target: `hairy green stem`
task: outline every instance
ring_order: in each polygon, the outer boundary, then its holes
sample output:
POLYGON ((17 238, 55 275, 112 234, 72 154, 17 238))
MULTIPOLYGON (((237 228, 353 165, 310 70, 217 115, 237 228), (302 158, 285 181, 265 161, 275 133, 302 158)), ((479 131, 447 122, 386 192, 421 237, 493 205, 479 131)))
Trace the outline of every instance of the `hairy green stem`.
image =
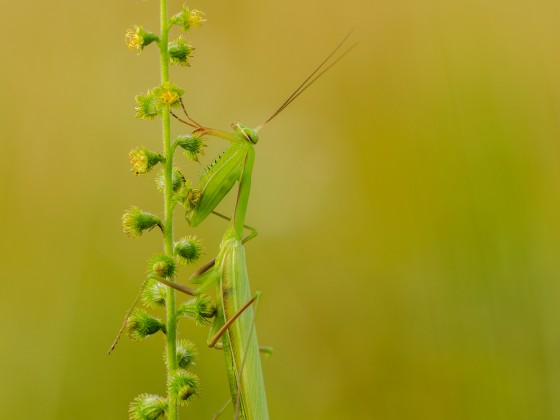
MULTIPOLYGON (((173 256, 173 211, 174 209, 172 184, 173 154, 170 137, 170 122, 169 105, 166 106, 162 114, 162 133, 163 147, 165 159, 164 174, 164 205, 165 209, 164 224, 164 247, 166 255, 173 256)), ((166 308, 167 334, 166 332, 167 370, 167 379, 168 385, 172 376, 175 372, 177 368, 176 345, 177 329, 175 301, 175 290, 169 286, 167 290, 166 308)), ((162 85, 169 81, 168 35, 169 30, 167 6, 167 0, 160 0, 161 33, 159 46, 160 50, 161 80, 162 85)), ((178 420, 177 398, 168 386, 168 396, 169 406, 167 416, 169 420, 178 420)))

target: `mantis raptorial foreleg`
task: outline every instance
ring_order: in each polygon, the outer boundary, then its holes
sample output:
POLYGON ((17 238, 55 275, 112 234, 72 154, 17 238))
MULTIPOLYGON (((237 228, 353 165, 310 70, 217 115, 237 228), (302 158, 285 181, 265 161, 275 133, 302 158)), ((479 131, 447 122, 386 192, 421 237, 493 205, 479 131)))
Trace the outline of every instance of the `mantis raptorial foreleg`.
POLYGON ((183 111, 185 115, 189 121, 187 121, 183 119, 178 116, 172 111, 170 109, 170 114, 176 119, 181 122, 191 127, 197 129, 194 131, 202 130, 205 128, 204 127, 198 123, 189 115, 183 102, 182 98, 179 99, 183 111))

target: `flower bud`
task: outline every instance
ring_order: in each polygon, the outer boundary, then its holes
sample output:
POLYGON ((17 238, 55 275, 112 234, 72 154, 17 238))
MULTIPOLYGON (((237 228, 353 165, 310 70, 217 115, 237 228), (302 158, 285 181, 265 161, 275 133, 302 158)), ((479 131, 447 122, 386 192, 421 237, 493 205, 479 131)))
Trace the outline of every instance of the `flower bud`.
POLYGON ((198 155, 204 155, 204 149, 206 146, 203 139, 200 135, 194 134, 192 135, 181 135, 176 138, 175 143, 184 150, 184 155, 189 159, 198 162, 198 155))
POLYGON ((141 236, 144 230, 150 230, 156 226, 162 227, 162 223, 158 217, 150 213, 143 211, 137 207, 132 207, 123 214, 122 219, 123 231, 129 236, 136 238, 141 236))
POLYGON ((141 53, 144 47, 159 39, 156 35, 150 32, 145 31, 141 25, 136 25, 127 31, 125 35, 125 40, 128 47, 131 51, 135 51, 138 55, 141 53))
POLYGON ((132 170, 136 175, 145 174, 152 170, 154 166, 161 162, 165 161, 164 157, 158 154, 151 151, 144 147, 140 147, 133 150, 129 153, 130 161, 132 165, 132 170))
POLYGON ((179 38, 169 44, 168 51, 169 56, 171 64, 177 65, 190 66, 188 60, 192 55, 194 48, 188 44, 181 35, 179 38))
POLYGON ((180 258, 180 260, 188 264, 192 263, 198 260, 201 254, 202 248, 199 240, 194 236, 189 236, 183 238, 175 243, 174 250, 175 254, 180 258))
POLYGON ((195 324, 200 326, 207 325, 216 312, 216 308, 208 295, 202 294, 180 305, 177 310, 177 316, 185 316, 191 318, 195 323, 195 324))
POLYGON ((167 278, 172 277, 175 273, 176 263, 174 258, 162 254, 152 257, 148 263, 148 272, 156 275, 160 277, 167 278))
POLYGON ((179 203, 180 204, 185 207, 189 207, 187 199, 190 191, 191 189, 192 182, 190 179, 186 179, 184 185, 175 193, 173 198, 175 202, 179 203))
POLYGON ((176 395, 178 400, 181 405, 187 405, 194 397, 198 395, 200 388, 199 378, 194 374, 183 369, 178 369, 173 375, 169 383, 170 387, 170 391, 176 395))
POLYGON ((158 395, 142 394, 136 397, 131 403, 129 407, 130 420, 156 420, 164 417, 168 409, 168 400, 158 395))
POLYGON ((134 311, 128 319, 126 326, 128 335, 132 340, 137 341, 141 340, 160 331, 160 330, 166 333, 166 325, 159 319, 150 315, 144 310, 139 309, 134 311))

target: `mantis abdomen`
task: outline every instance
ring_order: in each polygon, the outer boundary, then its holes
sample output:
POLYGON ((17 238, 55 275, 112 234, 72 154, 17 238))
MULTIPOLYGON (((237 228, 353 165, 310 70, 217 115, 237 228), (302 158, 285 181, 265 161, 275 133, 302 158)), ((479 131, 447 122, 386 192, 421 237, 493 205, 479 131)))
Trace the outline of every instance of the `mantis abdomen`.
MULTIPOLYGON (((265 420, 269 418, 257 336, 254 326, 254 311, 252 307, 248 307, 227 330, 222 338, 228 370, 228 377, 234 402, 239 406, 240 418, 251 420, 265 420)), ((227 320, 233 317, 251 297, 246 264, 244 247, 238 238, 233 237, 230 229, 222 243, 220 255, 217 261, 216 269, 220 271, 221 315, 227 320)))

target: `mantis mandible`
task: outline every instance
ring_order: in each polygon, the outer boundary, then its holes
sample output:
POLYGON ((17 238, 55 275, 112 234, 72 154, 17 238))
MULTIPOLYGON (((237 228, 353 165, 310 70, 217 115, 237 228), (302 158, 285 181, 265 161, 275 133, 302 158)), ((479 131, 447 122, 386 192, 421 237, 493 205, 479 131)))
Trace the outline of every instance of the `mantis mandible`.
POLYGON ((209 346, 224 349, 232 401, 235 405, 235 417, 247 420, 265 420, 269 418, 257 336, 254 326, 255 312, 252 304, 258 300, 261 292, 251 295, 246 264, 244 244, 257 235, 256 230, 245 225, 245 218, 249 199, 255 154, 254 147, 257 143, 259 130, 274 118, 323 74, 347 54, 355 44, 329 64, 325 65, 348 38, 349 33, 316 69, 269 118, 256 128, 252 129, 238 123, 232 125, 233 133, 201 126, 193 120, 182 107, 189 121, 183 120, 173 113, 174 117, 196 129, 197 135, 218 137, 230 142, 229 148, 205 170, 196 187, 192 188, 185 204, 187 221, 193 227, 197 226, 211 213, 231 221, 223 237, 217 257, 193 274, 190 279, 201 286, 194 290, 164 279, 157 279, 167 285, 190 295, 201 293, 213 285, 218 285, 215 320, 210 335, 209 346), (216 207, 233 187, 235 182, 239 183, 235 207, 231 219, 214 211, 216 207), (244 227, 252 231, 247 237, 243 237, 244 227))

